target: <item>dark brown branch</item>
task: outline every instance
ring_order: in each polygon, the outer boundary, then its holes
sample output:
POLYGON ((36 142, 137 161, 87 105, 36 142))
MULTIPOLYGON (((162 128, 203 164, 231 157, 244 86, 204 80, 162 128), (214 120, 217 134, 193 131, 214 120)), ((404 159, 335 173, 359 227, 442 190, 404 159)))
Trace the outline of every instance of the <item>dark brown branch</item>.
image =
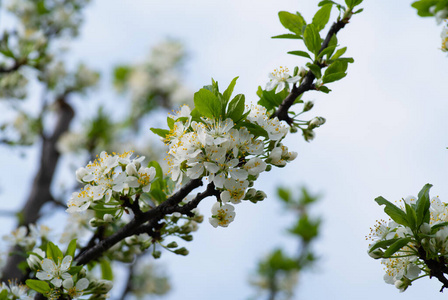
MULTIPOLYGON (((276 117, 280 120, 286 121, 291 126, 293 122, 293 118, 289 117, 288 112, 290 108, 293 104, 297 97, 307 91, 315 89, 313 82, 316 77, 311 71, 308 71, 300 85, 297 87, 295 83, 290 93, 284 100, 277 110, 273 113, 272 118, 276 117)), ((320 54, 325 48, 327 48, 332 37, 338 33, 340 29, 344 28, 348 21, 347 19, 343 19, 333 23, 319 51, 320 54)))
POLYGON ((135 234, 140 226, 148 221, 153 227, 157 225, 160 220, 166 215, 175 212, 174 208, 194 189, 202 185, 202 179, 194 179, 185 184, 182 188, 170 197, 164 202, 158 206, 140 215, 134 215, 136 217, 114 234, 103 240, 91 248, 84 252, 79 254, 75 259, 78 265, 84 265, 93 260, 98 258, 106 251, 114 245, 127 237, 135 234))
POLYGON ((447 268, 443 260, 442 262, 432 259, 428 259, 426 253, 426 251, 422 248, 424 247, 419 247, 418 250, 419 258, 423 260, 430 270, 430 278, 435 277, 443 284, 439 292, 443 292, 444 288, 448 288, 448 280, 444 275, 444 273, 446 273, 447 268))
MULTIPOLYGON (((38 220, 40 210, 45 203, 53 200, 50 190, 51 184, 60 155, 56 147, 56 144, 62 134, 66 132, 69 128, 70 123, 74 116, 74 111, 71 106, 67 103, 65 97, 60 97, 56 102, 57 123, 51 136, 47 138, 43 138, 38 171, 34 179, 29 196, 24 206, 19 215, 19 226, 34 223, 38 220)), ((11 278, 23 279, 23 273, 16 267, 24 258, 18 255, 14 255, 9 257, 8 261, 3 271, 3 276, 2 281, 6 281, 11 278)))

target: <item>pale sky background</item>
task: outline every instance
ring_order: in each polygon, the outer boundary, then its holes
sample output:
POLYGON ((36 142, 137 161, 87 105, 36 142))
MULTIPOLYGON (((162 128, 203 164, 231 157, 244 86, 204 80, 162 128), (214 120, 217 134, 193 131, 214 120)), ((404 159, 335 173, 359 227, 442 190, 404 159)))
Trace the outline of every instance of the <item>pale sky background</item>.
MULTIPOLYGON (((436 280, 420 279, 403 294, 383 281, 382 265, 366 254, 368 242, 364 239, 376 219, 386 218, 383 210, 373 201, 379 194, 392 201, 417 193, 426 182, 434 185, 430 195, 439 195, 442 201, 448 201, 447 174, 447 117, 448 104, 446 95, 448 58, 439 48, 441 27, 436 25, 434 19, 421 19, 410 6, 411 1, 366 0, 362 5, 364 12, 353 17, 350 23, 338 35, 339 45, 349 47, 346 55, 354 58, 356 63, 349 65, 348 76, 342 80, 328 85, 334 91, 328 94, 309 92, 302 98, 315 101, 315 107, 307 117, 324 116, 328 122, 316 131, 316 139, 310 143, 305 143, 300 135, 290 135, 284 144, 298 153, 297 159, 285 168, 262 174, 255 185, 273 197, 276 185, 285 185, 297 189, 304 184, 313 192, 324 195, 320 203, 313 212, 323 218, 322 235, 315 245, 316 252, 321 258, 314 269, 301 275, 296 299, 422 299, 447 299, 439 291, 441 284, 436 280)), ((177 38, 184 43, 189 53, 185 80, 192 90, 197 90, 214 78, 224 87, 236 76, 240 76, 235 93, 245 93, 247 98, 255 102, 257 85, 266 85, 268 72, 281 65, 292 69, 305 63, 301 58, 286 54, 289 50, 305 50, 301 41, 272 40, 271 36, 287 32, 278 21, 277 12, 283 10, 292 12, 300 11, 307 21, 311 20, 319 1, 266 0, 252 1, 244 0, 208 1, 96 0, 89 6, 80 39, 73 43, 70 61, 82 60, 103 73, 101 90, 94 100, 106 103, 116 98, 110 91, 110 74, 115 64, 137 62, 148 53, 150 47, 167 37, 177 38)), ((294 252, 297 244, 283 232, 291 221, 274 197, 257 204, 245 203, 236 206, 236 220, 227 228, 214 228, 205 221, 190 243, 179 242, 191 251, 186 258, 165 253, 160 261, 167 269, 173 288, 165 299, 246 299, 254 293, 248 282, 250 272, 255 270, 257 261, 276 246, 283 246, 294 252)), ((0 176, 2 206, 18 208, 26 194, 21 184, 31 182, 33 154, 23 161, 13 151, 0 148, 3 168, 22 170, 0 176)), ((200 208, 207 220, 214 201, 210 198, 202 202, 200 208)), ((13 224, 4 225, 6 234, 13 224)))

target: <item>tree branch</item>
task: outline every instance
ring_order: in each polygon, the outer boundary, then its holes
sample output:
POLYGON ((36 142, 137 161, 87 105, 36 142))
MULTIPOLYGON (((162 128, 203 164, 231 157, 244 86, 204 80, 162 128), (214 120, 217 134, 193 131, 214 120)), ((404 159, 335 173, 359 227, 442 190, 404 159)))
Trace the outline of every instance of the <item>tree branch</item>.
MULTIPOLYGON (((273 113, 272 118, 276 117, 280 120, 284 120, 291 126, 293 122, 293 118, 289 117, 288 112, 290 108, 293 104, 297 97, 307 91, 315 89, 313 82, 316 77, 311 71, 308 71, 304 78, 302 82, 299 86, 294 85, 290 93, 284 100, 277 110, 273 113)), ((340 29, 344 28, 347 23, 348 23, 348 19, 342 19, 332 24, 332 25, 319 51, 320 54, 324 49, 328 47, 330 41, 333 35, 336 35, 340 29)))
POLYGON ((93 260, 98 258, 106 251, 114 245, 129 236, 136 234, 136 233, 141 225, 149 221, 149 224, 153 229, 165 215, 175 212, 176 206, 193 190, 203 184, 201 179, 194 179, 185 184, 182 188, 170 197, 164 202, 158 206, 140 215, 135 215, 133 219, 114 234, 101 241, 97 244, 84 252, 77 255, 75 259, 78 265, 84 265, 93 260))

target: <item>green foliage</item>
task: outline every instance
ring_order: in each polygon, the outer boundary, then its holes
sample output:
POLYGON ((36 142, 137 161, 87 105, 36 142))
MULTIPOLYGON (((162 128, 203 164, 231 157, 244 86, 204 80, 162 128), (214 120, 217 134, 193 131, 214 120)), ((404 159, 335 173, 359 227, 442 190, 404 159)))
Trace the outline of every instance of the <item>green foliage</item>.
POLYGON ((47 244, 47 249, 46 254, 47 258, 52 259, 57 265, 58 263, 58 261, 63 259, 63 254, 59 247, 50 241, 47 244))
POLYGON ((106 280, 110 280, 112 281, 114 277, 112 267, 110 261, 107 259, 101 259, 99 263, 100 265, 101 270, 102 278, 106 280))
POLYGON ((167 135, 168 135, 170 131, 165 129, 151 128, 149 129, 155 134, 163 138, 164 139, 165 139, 167 135))
POLYGON ((383 256, 383 258, 388 258, 390 257, 402 248, 406 246, 412 239, 413 238, 408 237, 407 238, 403 238, 399 239, 390 245, 384 253, 383 256))
POLYGON ((448 1, 444 0, 419 0, 421 1, 416 1, 410 5, 416 9, 419 16, 424 17, 430 17, 435 15, 429 11, 431 7, 435 6, 435 11, 437 11, 444 8, 444 7, 448 7, 448 1))
POLYGON ((300 56, 307 58, 311 60, 313 60, 309 54, 307 53, 309 52, 301 51, 289 51, 288 54, 290 54, 300 56))
POLYGON ((217 118, 217 119, 221 117, 221 104, 215 94, 209 90, 203 88, 194 94, 194 99, 195 109, 202 115, 209 118, 217 118))
POLYGON ((269 111, 277 108, 289 94, 289 92, 285 89, 278 93, 275 93, 275 90, 268 91, 264 90, 259 85, 258 89, 257 94, 260 98, 258 102, 258 104, 264 107, 269 111))
POLYGON ((384 198, 380 196, 375 199, 376 202, 380 205, 385 205, 384 212, 388 215, 397 223, 405 226, 409 226, 406 213, 402 210, 384 198))
POLYGON ((77 239, 72 239, 74 240, 71 240, 67 248, 65 255, 68 256, 66 255, 73 257, 73 258, 75 257, 75 253, 77 246, 77 239))
POLYGON ((430 206, 429 191, 432 186, 431 184, 426 184, 421 190, 418 194, 418 199, 416 204, 417 226, 419 227, 423 222, 428 223, 429 223, 430 215, 429 208, 430 206))
POLYGON ((129 66, 121 65, 123 66, 119 66, 115 67, 113 75, 113 82, 116 88, 119 88, 117 89, 122 90, 126 84, 129 78, 129 76, 131 73, 131 69, 129 66))
POLYGON ((278 14, 281 23, 285 28, 289 30, 297 36, 301 36, 303 28, 306 24, 306 22, 299 12, 298 11, 295 15, 289 12, 284 11, 280 11, 278 14))
POLYGON ((9 300, 8 297, 8 291, 5 289, 1 291, 0 294, 0 300, 9 300))
POLYGON ((321 39, 319 33, 314 24, 310 24, 306 26, 303 36, 304 41, 305 45, 309 51, 311 51, 316 57, 321 47, 321 39))
POLYGON ((326 4, 321 7, 316 13, 313 18, 312 22, 315 26, 317 31, 321 31, 325 26, 328 22, 330 17, 332 6, 332 4, 326 4))
POLYGON ((362 0, 345 0, 345 2, 349 9, 353 8, 358 5, 362 3, 364 1, 362 0))
POLYGON ((29 280, 26 280, 26 284, 30 289, 34 290, 39 293, 44 294, 48 293, 51 289, 48 283, 44 281, 31 279, 27 279, 29 280))

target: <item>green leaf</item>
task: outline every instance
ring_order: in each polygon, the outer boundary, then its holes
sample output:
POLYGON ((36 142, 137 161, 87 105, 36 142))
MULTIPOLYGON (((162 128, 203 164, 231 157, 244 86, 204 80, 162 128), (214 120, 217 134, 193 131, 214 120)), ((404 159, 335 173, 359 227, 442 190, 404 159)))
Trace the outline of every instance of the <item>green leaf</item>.
POLYGON ((206 117, 211 118, 220 118, 221 114, 221 104, 216 95, 212 92, 206 89, 201 89, 194 94, 194 99, 195 109, 197 109, 200 114, 206 117))
POLYGON ((29 288, 34 290, 39 293, 44 294, 45 294, 50 291, 51 288, 50 287, 48 283, 44 281, 36 280, 32 279, 28 279, 27 281, 26 279, 26 284, 29 288))
POLYGON ((343 72, 339 72, 337 73, 333 73, 328 75, 324 75, 322 78, 322 82, 324 83, 328 83, 340 80, 340 79, 344 78, 347 74, 343 72))
POLYGON ((166 181, 164 178, 164 174, 162 169, 158 162, 154 161, 150 161, 147 166, 148 168, 153 167, 155 168, 156 172, 156 180, 151 183, 150 193, 149 194, 160 203, 165 201, 166 199, 166 195, 164 191, 165 189, 166 191, 166 181))
POLYGON ((279 35, 273 36, 270 38, 277 39, 302 39, 302 37, 298 35, 294 34, 283 34, 279 35))
POLYGON ((362 3, 363 0, 345 0, 345 2, 348 8, 352 8, 362 3))
POLYGON ((319 33, 316 29, 314 24, 310 24, 306 26, 303 36, 304 42, 307 49, 313 53, 314 53, 316 57, 321 47, 321 39, 319 33))
POLYGON ((238 127, 236 128, 246 127, 249 132, 257 137, 258 136, 269 138, 268 133, 260 126, 256 124, 248 122, 241 122, 234 127, 238 127))
POLYGON ((106 259, 102 259, 100 262, 101 270, 103 279, 112 281, 114 276, 113 275, 112 267, 111 266, 110 261, 106 259))
POLYGON ((439 223, 431 227, 431 234, 435 234, 439 229, 443 227, 448 226, 448 222, 442 222, 444 223, 439 223))
POLYGON ((231 118, 235 123, 239 121, 242 117, 245 109, 245 96, 242 94, 237 94, 232 100, 229 104, 228 111, 226 115, 226 117, 231 118))
POLYGON ((324 93, 329 94, 327 93, 331 92, 331 88, 330 90, 329 88, 325 86, 320 86, 318 90, 324 93))
POLYGON ((378 248, 387 249, 388 246, 394 243, 399 240, 401 239, 399 238, 394 238, 396 239, 383 240, 379 241, 372 246, 369 251, 369 254, 378 248))
POLYGON ((409 227, 413 230, 415 230, 417 226, 417 218, 415 210, 409 204, 405 203, 405 207, 407 216, 408 224, 409 222, 409 227))
POLYGON ((278 93, 275 93, 275 89, 271 91, 262 90, 260 99, 257 104, 259 104, 266 108, 268 111, 277 108, 289 94, 289 92, 285 89, 278 93))
POLYGON ((345 62, 339 60, 335 60, 325 71, 324 76, 326 76, 335 73, 345 73, 346 69, 347 71, 348 64, 345 62))
POLYGON ((67 272, 71 275, 73 276, 74 275, 78 274, 83 268, 83 266, 71 266, 67 272))
POLYGON ((313 18, 312 22, 316 27, 316 31, 320 31, 325 27, 329 20, 331 11, 333 5, 331 4, 327 4, 323 6, 322 7, 322 8, 317 11, 313 18))
POLYGON ((383 258, 388 258, 390 257, 398 251, 409 243, 412 239, 413 238, 408 237, 406 238, 398 239, 398 240, 387 248, 383 255, 383 258))
POLYGON ((151 128, 149 129, 155 134, 163 138, 164 139, 165 139, 167 135, 168 135, 170 131, 165 129, 151 128))
POLYGON ((300 56, 307 58, 309 58, 311 61, 312 59, 311 57, 307 52, 303 51, 290 51, 286 53, 290 54, 300 56))
POLYGON ((173 129, 175 121, 173 118, 169 117, 167 117, 167 124, 170 129, 173 129))
POLYGON ((287 203, 288 202, 291 200, 291 194, 290 190, 289 190, 285 188, 280 187, 278 188, 277 189, 277 194, 279 198, 287 203))
POLYGON ((338 49, 335 54, 330 58, 333 60, 334 60, 340 57, 346 52, 347 48, 348 47, 345 47, 338 49))
POLYGON ((234 89, 236 82, 239 77, 237 75, 231 82, 228 87, 224 92, 223 94, 223 98, 225 101, 225 105, 229 101, 234 89))
POLYGON ((297 14, 293 14, 289 12, 284 11, 280 11, 278 14, 281 23, 284 27, 297 35, 301 36, 302 34, 302 29, 305 24, 306 26, 306 23, 302 16, 298 13, 297 14))
POLYGON ((46 255, 47 253, 47 258, 52 259, 57 265, 59 258, 62 262, 63 258, 63 254, 61 250, 55 244, 50 241, 49 241, 47 245, 47 250, 46 255))
POLYGON ((387 214, 397 223, 405 226, 409 226, 408 220, 405 212, 384 198, 380 196, 375 199, 376 202, 380 205, 385 205, 384 211, 387 214))
POLYGON ((334 46, 329 46, 322 50, 317 57, 317 59, 318 59, 324 56, 325 55, 327 55, 327 57, 330 57, 333 53, 335 49, 338 46, 336 45, 332 45, 334 46))
POLYGON ((418 195, 418 199, 416 205, 417 223, 417 227, 419 226, 424 222, 429 223, 430 214, 429 209, 430 206, 429 191, 432 186, 431 184, 426 184, 421 190, 418 195))
POLYGON ((70 256, 73 258, 75 257, 75 252, 77 248, 77 239, 72 239, 74 240, 71 240, 68 246, 66 251, 65 256, 69 255, 70 256))
POLYGON ((307 66, 315 76, 318 79, 322 77, 321 70, 322 69, 318 66, 314 64, 307 64, 307 66))
POLYGON ((1 291, 0 294, 0 300, 9 300, 8 295, 8 291, 5 289, 1 291))
POLYGON ((413 3, 411 6, 417 9, 417 12, 419 16, 424 17, 430 17, 434 15, 434 14, 430 12, 430 8, 433 6, 434 6, 439 3, 439 0, 421 0, 413 3))

